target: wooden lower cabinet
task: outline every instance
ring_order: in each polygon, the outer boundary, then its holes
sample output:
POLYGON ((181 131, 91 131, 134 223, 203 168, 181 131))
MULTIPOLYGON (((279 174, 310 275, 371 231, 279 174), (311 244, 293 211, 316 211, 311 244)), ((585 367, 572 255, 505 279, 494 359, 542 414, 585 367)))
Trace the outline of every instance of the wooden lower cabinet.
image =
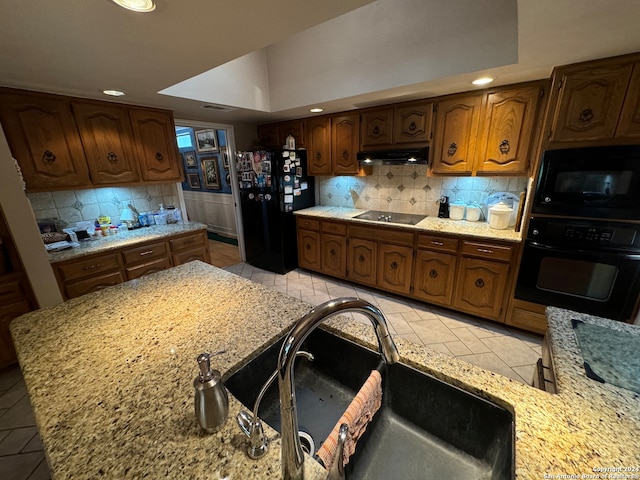
POLYGON ((0 368, 16 363, 17 359, 9 329, 10 322, 15 318, 32 310, 31 304, 27 300, 18 298, 7 304, 0 305, 0 368))
POLYGON ((130 280, 134 279, 194 260, 199 260, 210 263, 210 258, 205 230, 194 233, 178 234, 165 239, 141 243, 135 246, 117 249, 106 253, 87 256, 52 264, 53 270, 64 298, 69 299, 100 290, 130 280))
POLYGON ((485 318, 498 320, 501 314, 504 297, 506 293, 506 287, 510 264, 475 258, 461 257, 457 286, 453 304, 455 308, 485 318))
POLYGON ((516 299, 512 299, 509 306, 509 310, 506 317, 505 322, 510 325, 530 331, 543 334, 547 331, 547 321, 545 312, 546 306, 516 299))
POLYGON ((321 241, 322 246, 321 253, 322 270, 325 274, 341 277, 346 276, 347 256, 347 244, 346 237, 342 236, 327 234, 323 233, 321 241))
POLYGON ((440 305, 447 306, 451 305, 456 276, 457 254, 444 253, 426 250, 418 250, 415 265, 413 294, 416 298, 440 305))
POLYGON ((318 231, 302 230, 298 230, 298 263, 300 267, 312 270, 319 271, 321 270, 320 234, 318 231))
POLYGON ((355 238, 349 239, 348 256, 348 278, 356 282, 368 285, 375 286, 376 282, 377 242, 370 240, 355 238))
POLYGON ((411 290, 411 286, 413 262, 413 247, 404 246, 382 243, 378 243, 378 250, 377 275, 377 285, 381 288, 396 293, 409 294, 411 290))

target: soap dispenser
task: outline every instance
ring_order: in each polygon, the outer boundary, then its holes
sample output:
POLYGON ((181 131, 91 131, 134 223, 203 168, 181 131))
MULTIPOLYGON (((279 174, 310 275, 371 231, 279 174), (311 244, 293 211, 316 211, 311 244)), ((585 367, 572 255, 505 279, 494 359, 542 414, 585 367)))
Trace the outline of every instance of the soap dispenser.
POLYGON ((195 395, 195 411, 196 417, 202 429, 209 433, 216 432, 223 426, 227 419, 228 415, 228 396, 225 388, 221 380, 221 376, 220 372, 216 370, 212 370, 210 364, 211 354, 207 353, 202 353, 196 358, 200 369, 200 374, 194 379, 195 395))

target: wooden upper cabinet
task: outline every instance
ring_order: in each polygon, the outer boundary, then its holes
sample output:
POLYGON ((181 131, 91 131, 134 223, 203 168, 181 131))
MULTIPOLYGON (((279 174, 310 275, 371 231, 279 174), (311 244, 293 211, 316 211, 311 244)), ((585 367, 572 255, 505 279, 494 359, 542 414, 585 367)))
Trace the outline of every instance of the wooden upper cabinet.
POLYGON ((332 170, 335 175, 356 175, 359 171, 359 166, 357 158, 357 154, 359 147, 359 114, 354 113, 346 115, 340 115, 332 117, 331 122, 332 160, 332 170))
POLYGON ((158 110, 130 108, 129 113, 133 129, 142 178, 146 181, 182 181, 182 176, 181 162, 179 162, 174 123, 171 112, 158 110))
POLYGON ((543 86, 531 86, 521 88, 496 91, 488 94, 483 116, 484 126, 480 135, 480 145, 476 159, 475 171, 487 174, 523 174, 527 172, 531 142, 535 129, 535 121, 540 100, 544 92, 543 86))
POLYGON ((304 131, 304 122, 301 120, 295 120, 291 121, 285 122, 278 124, 278 137, 279 141, 278 148, 282 148, 282 146, 286 145, 286 138, 290 135, 294 136, 296 148, 304 148, 306 147, 304 131))
POLYGON ((634 64, 633 71, 625 99, 622 112, 620 117, 616 131, 616 137, 633 138, 640 138, 640 61, 634 64))
POLYGON ((432 172, 439 174, 471 174, 473 167, 473 156, 475 151, 479 125, 480 114, 483 98, 483 94, 473 94, 475 95, 458 96, 440 101, 437 105, 437 111, 435 116, 436 128, 432 150, 432 172))
POLYGON ((393 108, 376 109, 362 113, 361 136, 361 145, 363 149, 370 147, 383 147, 393 145, 393 127, 394 113, 393 108))
POLYGON ((140 177, 133 141, 133 134, 127 108, 119 105, 113 104, 86 102, 72 102, 72 106, 84 148, 92 181, 94 185, 134 182, 138 181, 140 177))
POLYGON ((634 64, 628 62, 615 65, 609 63, 598 66, 598 64, 581 65, 559 68, 554 74, 561 85, 552 121, 549 142, 573 142, 594 141, 613 138, 622 108, 634 64))
POLYGON ((329 117, 308 118, 305 123, 305 128, 307 151, 308 171, 309 175, 329 175, 332 173, 331 154, 331 121, 329 117))
POLYGON ((420 102, 394 109, 394 128, 393 139, 395 144, 422 143, 427 142, 431 140, 433 112, 433 103, 429 102, 420 102))
POLYGON ((258 137, 258 142, 261 147, 270 148, 281 148, 283 144, 279 143, 278 130, 278 124, 266 124, 264 125, 258 125, 257 129, 258 137))
POLYGON ((21 93, 8 89, 0 91, 0 118, 10 149, 20 165, 28 191, 40 191, 57 190, 62 188, 87 187, 91 185, 84 151, 78 133, 70 102, 67 98, 43 94, 21 93))

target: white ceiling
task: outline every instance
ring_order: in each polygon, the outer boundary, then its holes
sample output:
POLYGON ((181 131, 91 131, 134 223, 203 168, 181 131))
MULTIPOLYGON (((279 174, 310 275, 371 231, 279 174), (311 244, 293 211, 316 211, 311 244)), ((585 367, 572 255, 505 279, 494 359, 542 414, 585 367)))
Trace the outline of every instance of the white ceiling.
POLYGON ((118 101, 173 109, 177 117, 220 122, 258 122, 309 115, 308 107, 320 102, 327 113, 380 103, 471 90, 470 80, 480 73, 493 74, 500 85, 550 76, 552 66, 640 51, 640 0, 399 0, 209 0, 156 0, 158 7, 153 13, 144 15, 123 10, 108 0, 0 0, 0 84, 91 98, 110 99, 99 92, 106 88, 122 89, 129 94, 118 101), (241 107, 226 113, 201 108, 210 102, 241 107), (197 88, 184 81, 199 76, 206 79, 197 88), (423 45, 424 51, 406 46, 423 45), (171 96, 158 93, 169 88, 171 96), (366 48, 377 41, 379 48, 366 48), (183 84, 178 96, 174 89, 183 84))

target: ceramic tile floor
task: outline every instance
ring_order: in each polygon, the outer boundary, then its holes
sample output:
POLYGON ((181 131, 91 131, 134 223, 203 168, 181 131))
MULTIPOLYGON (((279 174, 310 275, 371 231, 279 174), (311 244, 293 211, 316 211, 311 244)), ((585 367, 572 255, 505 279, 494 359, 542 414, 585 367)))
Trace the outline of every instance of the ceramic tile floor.
MULTIPOLYGON (((295 270, 285 275, 268 272, 245 263, 241 263, 224 269, 315 305, 335 297, 352 296, 360 297, 379 307, 391 325, 392 333, 520 382, 530 384, 536 362, 541 355, 542 337, 496 323, 397 296, 385 294, 378 291, 303 270, 295 270)), ((359 315, 353 315, 354 319, 370 324, 368 320, 359 315)))
MULTIPOLYGON (((345 296, 355 296, 367 300, 381 309, 391 326, 392 333, 521 382, 528 384, 532 377, 535 363, 541 354, 541 337, 495 323, 376 291, 321 275, 299 270, 295 270, 284 275, 268 272, 244 263, 240 263, 224 269, 315 305, 330 299, 345 296)), ((46 480, 50 477, 42 446, 19 367, 16 366, 0 371, 0 480, 46 480)), ((364 318, 354 314, 354 319, 368 323, 364 318)))

